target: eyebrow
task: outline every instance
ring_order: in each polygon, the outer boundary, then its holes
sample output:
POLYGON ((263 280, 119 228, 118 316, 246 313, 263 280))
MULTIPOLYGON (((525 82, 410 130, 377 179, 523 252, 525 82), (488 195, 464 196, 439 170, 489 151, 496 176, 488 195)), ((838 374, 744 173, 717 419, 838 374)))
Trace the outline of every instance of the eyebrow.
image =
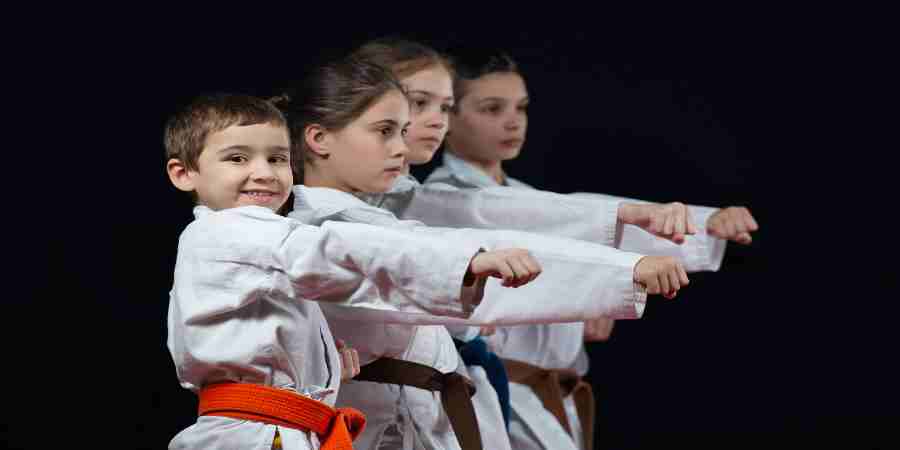
MULTIPOLYGON (((418 93, 428 95, 428 96, 441 98, 439 94, 433 92, 422 90, 412 90, 408 91, 409 94, 418 93)), ((442 98, 445 100, 449 100, 453 102, 454 98, 451 94, 451 96, 446 96, 442 98)))
MULTIPOLYGON (((509 101, 508 99, 500 97, 487 97, 478 100, 477 103, 482 103, 488 101, 494 101, 505 102, 509 101)), ((516 101, 513 101, 517 103, 530 100, 530 97, 526 96, 516 101)))
MULTIPOLYGON (((239 151, 251 151, 252 147, 244 145, 233 145, 222 148, 216 151, 216 153, 225 153, 225 152, 238 150, 239 151)), ((270 152, 289 152, 289 148, 281 146, 273 146, 265 149, 270 152)))
POLYGON ((224 153, 228 151, 241 150, 250 150, 250 146, 240 145, 231 145, 233 146, 228 146, 220 149, 215 152, 218 153, 224 153))
POLYGON ((380 125, 381 124, 394 126, 398 126, 399 124, 396 120, 392 119, 384 119, 371 123, 372 126, 380 125))

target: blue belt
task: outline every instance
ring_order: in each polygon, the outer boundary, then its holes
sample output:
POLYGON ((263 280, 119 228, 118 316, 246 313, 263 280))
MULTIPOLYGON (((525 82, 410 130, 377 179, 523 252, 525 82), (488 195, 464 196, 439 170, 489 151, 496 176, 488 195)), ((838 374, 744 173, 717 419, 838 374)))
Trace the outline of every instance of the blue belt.
POLYGON ((479 337, 466 342, 454 338, 454 342, 460 355, 467 366, 480 366, 485 370, 489 382, 496 391, 506 427, 508 431, 511 410, 509 388, 509 381, 503 361, 496 354, 489 351, 484 340, 479 337))

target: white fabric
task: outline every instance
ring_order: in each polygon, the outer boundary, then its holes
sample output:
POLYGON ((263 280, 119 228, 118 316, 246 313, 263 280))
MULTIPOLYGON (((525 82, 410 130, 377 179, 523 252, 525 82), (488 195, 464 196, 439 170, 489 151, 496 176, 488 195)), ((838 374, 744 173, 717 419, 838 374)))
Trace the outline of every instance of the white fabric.
MULTIPOLYGON (((564 239, 548 238, 528 233, 430 228, 414 221, 400 221, 389 212, 367 204, 355 196, 331 189, 296 186, 294 190, 295 205, 291 216, 313 225, 330 223, 335 220, 357 222, 414 230, 446 239, 448 243, 476 240, 486 249, 521 245, 530 249, 544 266, 544 272, 538 280, 544 280, 545 286, 534 290, 536 297, 545 296, 550 289, 565 290, 575 286, 566 305, 536 305, 528 302, 529 294, 524 287, 515 297, 507 294, 510 290, 489 282, 485 289, 486 295, 471 316, 470 323, 524 323, 565 319, 582 320, 587 316, 639 317, 646 294, 632 283, 633 266, 640 257, 615 251, 606 247, 564 239)), ((448 449, 459 447, 440 402, 439 394, 410 387, 387 386, 376 383, 350 381, 341 391, 337 404, 358 407, 368 416, 368 426, 356 444, 359 448, 448 449)), ((334 334, 357 348, 362 365, 384 356, 403 359, 431 366, 444 373, 455 371, 465 372, 449 333, 442 327, 426 326, 404 327, 372 321, 348 309, 322 305, 334 334)), ((476 414, 496 419, 494 413, 499 412, 496 395, 486 383, 477 404, 476 414), (494 397, 483 397, 490 392, 494 397)), ((505 441, 497 436, 487 436, 493 445, 503 446, 505 441)), ((436 323, 451 325, 460 323, 447 318, 436 323)), ((486 423, 487 429, 498 424, 486 423)))
MULTIPOLYGON (((426 226, 418 221, 399 220, 388 211, 369 205, 353 195, 331 189, 294 186, 295 206, 290 216, 314 225, 335 221, 360 222, 402 228, 445 239, 448 246, 455 242, 471 242, 475 240, 487 250, 514 247, 527 248, 543 267, 541 275, 533 282, 515 289, 504 288, 498 279, 488 278, 484 290, 484 298, 469 318, 464 320, 423 315, 412 324, 438 324, 503 325, 533 323, 581 321, 592 318, 607 317, 618 319, 633 319, 641 317, 646 301, 646 290, 633 282, 634 266, 643 255, 621 251, 592 243, 525 232, 505 230, 459 229, 426 226), (552 303, 536 299, 558 298, 566 300, 552 303)), ((368 320, 367 312, 358 309, 341 314, 345 318, 353 317, 357 320, 368 320)), ((416 316, 411 314, 395 319, 399 321, 416 316)), ((342 308, 338 306, 328 308, 334 312, 342 308)))
MULTIPOLYGON (((378 314, 384 309, 413 311, 418 317, 430 312, 465 317, 473 305, 464 305, 460 298, 460 287, 469 262, 479 247, 460 242, 452 244, 422 234, 349 223, 329 223, 317 228, 277 215, 264 207, 250 206, 219 211, 197 206, 194 221, 181 233, 169 306, 167 342, 181 386, 196 392, 206 384, 223 381, 239 381, 289 389, 333 405, 340 385, 340 358, 318 302, 346 305, 378 314), (428 268, 414 263, 428 259, 428 268)), ((169 448, 190 449, 270 448, 277 428, 286 450, 319 448, 316 437, 294 429, 220 417, 203 417, 173 438, 169 448)), ((476 295, 469 300, 477 304, 476 295)))
MULTIPOLYGON (((659 238, 644 230, 633 225, 626 225, 620 229, 621 233, 617 238, 616 247, 622 250, 657 256, 670 256, 678 258, 685 265, 685 270, 689 272, 710 271, 718 271, 724 258, 727 241, 707 234, 706 224, 710 217, 720 209, 694 205, 688 205, 688 210, 697 229, 697 233, 693 235, 687 235, 684 242, 680 245, 664 239, 659 238)), ((604 204, 613 200, 625 201, 635 203, 649 203, 643 201, 620 197, 614 197, 603 194, 587 193, 572 193, 571 196, 592 201, 599 201, 604 204)))
MULTIPOLYGON (((450 185, 455 179, 435 181, 433 173, 428 184, 423 186, 409 176, 398 178, 391 191, 386 194, 362 196, 367 203, 389 210, 401 219, 416 220, 431 226, 460 228, 497 229, 517 230, 582 240, 610 246, 614 245, 621 226, 617 219, 620 200, 603 201, 582 199, 572 196, 534 190, 516 189, 500 186, 478 186, 483 189, 459 189, 450 185)), ((465 183, 459 187, 476 187, 465 183)))

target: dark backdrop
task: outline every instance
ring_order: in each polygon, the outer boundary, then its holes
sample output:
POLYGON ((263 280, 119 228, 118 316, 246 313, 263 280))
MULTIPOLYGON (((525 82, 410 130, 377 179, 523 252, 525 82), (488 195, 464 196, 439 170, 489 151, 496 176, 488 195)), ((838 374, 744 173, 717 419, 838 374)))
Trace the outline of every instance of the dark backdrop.
MULTIPOLYGON (((864 156, 828 140, 834 129, 817 122, 819 102, 841 96, 842 87, 823 78, 837 62, 814 60, 826 47, 764 34, 644 29, 605 34, 552 29, 510 33, 485 26, 483 31, 408 34, 439 47, 462 41, 505 48, 520 62, 532 100, 528 138, 521 157, 507 165, 510 174, 540 188, 564 193, 582 191, 713 206, 749 206, 762 227, 751 247, 729 246, 721 272, 691 276, 692 284, 673 302, 653 300, 642 321, 619 322, 609 343, 588 345, 593 364, 589 375, 598 399, 598 444, 607 449, 669 447, 703 443, 724 447, 790 443, 804 447, 885 448, 898 441, 887 430, 899 422, 894 320, 897 309, 883 286, 894 283, 889 256, 878 241, 891 219, 870 220, 871 203, 851 189, 875 175, 853 169, 864 156), (871 256, 850 255, 853 248, 872 250, 871 256)), ((190 201, 170 186, 164 171, 162 132, 166 116, 197 93, 220 91, 267 95, 312 64, 342 53, 379 34, 318 28, 267 35, 229 27, 169 30, 162 24, 130 34, 125 24, 43 62, 42 76, 66 79, 64 90, 78 90, 78 100, 39 105, 42 116, 71 126, 43 130, 64 142, 33 164, 52 162, 61 176, 47 181, 50 218, 19 233, 41 232, 48 257, 28 263, 52 277, 32 285, 33 302, 9 302, 7 328, 11 380, 35 379, 43 394, 77 393, 79 407, 48 415, 44 403, 32 401, 32 392, 12 389, 25 408, 6 414, 9 446, 38 447, 34 440, 52 437, 43 426, 59 420, 84 433, 76 441, 99 442, 98 447, 161 448, 194 418, 195 398, 179 387, 165 343, 167 302, 178 235, 190 219, 190 201)), ((421 178, 431 167, 415 169, 421 178)))

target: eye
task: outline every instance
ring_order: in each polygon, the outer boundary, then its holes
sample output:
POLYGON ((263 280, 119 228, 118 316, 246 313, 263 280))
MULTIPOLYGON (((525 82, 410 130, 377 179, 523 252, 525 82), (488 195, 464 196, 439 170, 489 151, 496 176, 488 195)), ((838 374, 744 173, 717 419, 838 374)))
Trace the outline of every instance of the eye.
POLYGON ((401 136, 407 136, 408 132, 408 128, 405 128, 401 130, 401 136))
POLYGON ((235 163, 243 163, 247 161, 248 159, 243 155, 237 154, 233 154, 235 155, 229 155, 227 158, 228 161, 235 163))
POLYGON ((393 135, 395 130, 391 127, 387 127, 379 130, 380 133, 385 137, 389 137, 393 135))
POLYGON ((275 164, 280 164, 289 163, 289 157, 285 155, 274 155, 269 158, 269 162, 275 164))
POLYGON ((453 110, 453 105, 449 104, 442 104, 441 107, 441 112, 444 113, 448 113, 453 110))
POLYGON ((499 105, 495 104, 493 105, 489 105, 485 107, 482 111, 494 115, 498 114, 502 111, 502 107, 499 105))
POLYGON ((519 105, 517 109, 522 112, 526 112, 529 106, 530 105, 526 103, 526 104, 519 105))

